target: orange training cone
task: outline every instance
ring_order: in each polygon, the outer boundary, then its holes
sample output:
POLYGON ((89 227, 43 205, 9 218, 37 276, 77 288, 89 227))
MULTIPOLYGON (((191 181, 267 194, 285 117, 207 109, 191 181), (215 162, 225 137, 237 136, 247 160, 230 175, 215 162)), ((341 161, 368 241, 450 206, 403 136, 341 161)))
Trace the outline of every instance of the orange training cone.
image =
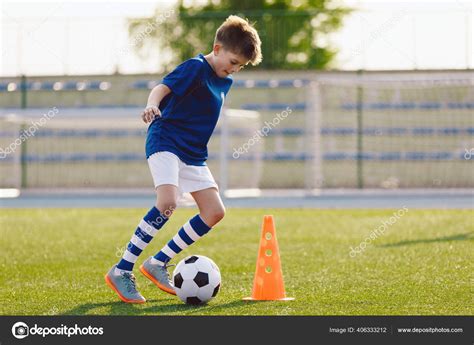
POLYGON ((279 250, 274 222, 272 215, 266 215, 263 222, 262 233, 257 260, 256 270, 254 280, 252 293, 251 297, 244 298, 244 300, 292 300, 295 298, 287 298, 285 293, 283 277, 281 267, 279 250))

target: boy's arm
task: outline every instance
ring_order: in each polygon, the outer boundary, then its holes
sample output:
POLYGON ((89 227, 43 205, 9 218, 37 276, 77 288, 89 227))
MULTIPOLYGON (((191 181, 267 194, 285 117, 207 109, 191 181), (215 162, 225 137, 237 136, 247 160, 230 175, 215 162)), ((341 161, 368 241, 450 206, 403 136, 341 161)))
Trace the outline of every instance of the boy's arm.
POLYGON ((171 93, 171 89, 167 86, 163 84, 159 84, 152 89, 148 98, 147 105, 141 115, 142 119, 146 123, 150 122, 154 120, 155 116, 161 116, 161 113, 158 107, 163 98, 164 98, 171 93))

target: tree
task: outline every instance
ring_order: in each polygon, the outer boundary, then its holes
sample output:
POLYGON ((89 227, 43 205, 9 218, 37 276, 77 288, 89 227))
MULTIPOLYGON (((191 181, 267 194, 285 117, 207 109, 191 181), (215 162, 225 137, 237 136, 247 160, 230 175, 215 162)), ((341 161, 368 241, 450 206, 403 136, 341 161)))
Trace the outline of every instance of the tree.
MULTIPOLYGON (((259 68, 270 69, 320 69, 328 67, 337 51, 328 44, 328 35, 341 27, 343 18, 346 14, 350 13, 350 9, 335 6, 332 0, 204 0, 199 4, 187 5, 183 0, 179 0, 174 15, 165 20, 151 34, 146 36, 137 46, 137 51, 142 54, 148 50, 151 44, 157 44, 165 51, 172 51, 171 56, 165 64, 166 69, 195 55, 199 52, 206 53, 211 51, 214 37, 216 30, 229 15, 235 14, 247 19, 254 24, 262 40, 262 48, 263 60, 259 68)), ((153 18, 132 20, 129 27, 131 36, 139 34, 153 18)), ((159 16, 161 12, 159 8, 154 16, 159 16)))

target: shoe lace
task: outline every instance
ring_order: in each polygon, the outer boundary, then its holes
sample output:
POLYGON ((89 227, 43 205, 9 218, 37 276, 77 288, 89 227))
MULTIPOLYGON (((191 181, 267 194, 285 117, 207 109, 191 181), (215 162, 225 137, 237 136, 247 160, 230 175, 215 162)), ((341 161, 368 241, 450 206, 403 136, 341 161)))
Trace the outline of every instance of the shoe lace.
POLYGON ((164 266, 165 269, 168 269, 168 267, 172 267, 177 265, 175 264, 171 264, 165 263, 164 266))
POLYGON ((168 273, 168 268, 171 267, 176 266, 175 264, 171 264, 165 263, 163 267, 166 270, 160 270, 160 274, 161 273, 166 276, 165 277, 169 284, 172 285, 172 280, 171 282, 169 271, 168 273))
POLYGON ((129 273, 123 273, 122 276, 122 278, 126 284, 127 290, 130 293, 137 293, 136 283, 136 279, 134 275, 129 273))

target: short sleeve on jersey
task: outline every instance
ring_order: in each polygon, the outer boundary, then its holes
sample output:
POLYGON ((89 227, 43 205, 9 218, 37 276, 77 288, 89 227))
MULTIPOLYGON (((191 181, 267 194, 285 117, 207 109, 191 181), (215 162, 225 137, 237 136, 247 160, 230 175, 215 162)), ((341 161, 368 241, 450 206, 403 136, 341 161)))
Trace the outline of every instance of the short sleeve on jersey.
POLYGON ((202 62, 196 59, 190 59, 177 66, 174 70, 163 78, 162 83, 169 87, 175 95, 181 96, 185 95, 188 90, 193 83, 196 79, 200 72, 202 67, 202 62))

